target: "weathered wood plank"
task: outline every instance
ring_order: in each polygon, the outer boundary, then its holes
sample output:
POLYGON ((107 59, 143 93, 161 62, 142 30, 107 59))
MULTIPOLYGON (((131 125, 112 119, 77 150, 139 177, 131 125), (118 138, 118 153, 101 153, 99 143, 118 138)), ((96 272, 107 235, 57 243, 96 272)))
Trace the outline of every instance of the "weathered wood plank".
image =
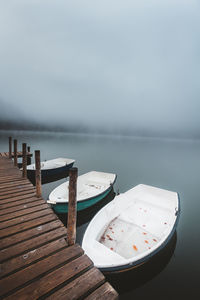
POLYGON ((67 247, 67 243, 65 238, 60 238, 54 241, 50 241, 46 244, 42 246, 18 256, 7 261, 1 264, 0 277, 0 278, 4 277, 10 273, 17 271, 20 269, 24 268, 34 262, 36 262, 54 253, 59 250, 67 247))
POLYGON ((19 205, 21 205, 36 201, 41 200, 45 201, 42 198, 32 197, 32 194, 30 198, 29 196, 27 199, 21 199, 17 201, 15 201, 4 203, 2 205, 2 201, 0 201, 0 209, 3 209, 13 207, 13 210, 15 210, 14 208, 19 205))
POLYGON ((19 201, 23 200, 21 199, 26 199, 34 197, 34 198, 38 199, 40 198, 35 197, 35 193, 31 191, 32 192, 23 193, 21 196, 21 192, 19 195, 16 196, 14 194, 13 197, 6 198, 4 199, 0 199, 0 204, 3 204, 10 203, 12 206, 12 202, 19 201))
POLYGON ((0 221, 1 222, 15 218, 21 216, 28 214, 30 214, 37 211, 42 210, 46 208, 49 208, 49 205, 47 204, 41 204, 43 205, 39 205, 31 208, 27 208, 20 211, 18 211, 5 215, 1 216, 0 221))
POLYGON ((12 180, 6 183, 1 183, 0 181, 0 190, 5 188, 9 188, 14 187, 12 188, 22 185, 27 185, 27 184, 33 187, 33 185, 28 180, 24 178, 25 179, 17 180, 19 181, 14 181, 12 180))
POLYGON ((8 228, 17 224, 23 223, 22 224, 30 220, 34 220, 38 218, 40 218, 49 214, 52 214, 52 209, 48 208, 45 207, 44 209, 37 211, 33 210, 32 213, 31 213, 17 217, 13 218, 12 219, 1 222, 0 223, 0 229, 8 228))
POLYGON ((7 237, 1 240, 0 245, 0 249, 3 249, 15 244, 20 243, 23 241, 29 240, 42 234, 46 232, 48 232, 54 229, 61 227, 61 222, 58 220, 54 220, 56 221, 50 221, 52 222, 43 225, 37 226, 39 227, 34 228, 18 233, 15 234, 9 237, 7 237))
POLYGON ((0 177, 0 185, 4 183, 10 183, 12 181, 17 183, 18 182, 24 180, 25 181, 28 179, 22 179, 21 176, 12 176, 10 177, 0 177))
POLYGON ((56 215, 52 213, 53 214, 46 215, 37 219, 32 220, 32 218, 30 221, 13 226, 6 228, 0 230, 0 238, 4 238, 14 234, 17 233, 19 233, 28 229, 33 228, 37 226, 42 225, 51 221, 56 220, 57 220, 57 216, 56 215))
POLYGON ((65 236, 67 232, 65 227, 60 227, 49 232, 41 234, 40 236, 35 237, 30 240, 24 241, 4 249, 0 251, 0 262, 2 262, 9 259, 21 254, 22 254, 35 249, 38 247, 43 245, 49 242, 65 236))
POLYGON ((114 290, 110 284, 106 282, 106 283, 101 286, 91 294, 87 297, 86 296, 85 300, 113 300, 118 299, 118 295, 116 291, 114 290))
POLYGON ((7 196, 7 198, 11 196, 10 195, 14 194, 15 195, 17 194, 15 193, 21 192, 23 194, 24 191, 34 191, 33 187, 30 185, 31 186, 27 185, 23 185, 19 186, 17 188, 11 189, 7 190, 9 189, 1 190, 0 195, 2 196, 0 197, 7 196))
POLYGON ((24 269, 17 272, 1 280, 0 281, 1 288, 0 292, 0 296, 6 295, 9 292, 24 286, 24 284, 26 284, 32 280, 39 277, 43 276, 48 272, 52 270, 56 267, 58 268, 59 267, 68 263, 74 259, 78 258, 79 257, 83 254, 83 250, 77 244, 72 247, 70 247, 60 250, 59 251, 44 259, 29 266, 24 269), (12 285, 9 283, 12 282, 12 285))
POLYGON ((48 297, 46 297, 46 299, 51 300, 57 299, 62 300, 75 300, 82 299, 87 295, 92 292, 105 282, 105 278, 101 272, 96 268, 93 268, 88 271, 68 284, 61 288, 59 290, 52 294, 48 297))
POLYGON ((15 186, 16 185, 8 187, 7 186, 3 186, 1 187, 0 185, 0 191, 1 195, 7 194, 14 193, 20 190, 20 191, 24 191, 22 190, 29 188, 27 187, 34 189, 33 185, 30 183, 20 183, 22 184, 18 184, 15 186))
POLYGON ((65 265, 46 275, 34 282, 5 298, 6 299, 28 299, 30 300, 39 298, 50 292, 58 286, 68 281, 79 274, 87 270, 93 266, 92 261, 86 256, 84 255, 80 257, 65 265))
POLYGON ((35 201, 25 204, 19 205, 14 207, 1 209, 0 212, 0 216, 6 215, 12 213, 16 211, 16 212, 19 211, 23 211, 25 209, 40 205, 44 204, 46 202, 43 199, 41 200, 35 201))

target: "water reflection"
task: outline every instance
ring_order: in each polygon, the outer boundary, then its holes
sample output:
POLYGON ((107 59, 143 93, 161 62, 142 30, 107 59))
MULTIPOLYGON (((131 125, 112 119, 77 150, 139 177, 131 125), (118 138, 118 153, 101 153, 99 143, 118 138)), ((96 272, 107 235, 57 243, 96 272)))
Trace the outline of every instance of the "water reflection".
POLYGON ((120 294, 130 291, 134 291, 137 288, 143 285, 147 282, 151 280, 164 270, 173 255, 176 246, 177 238, 177 233, 176 230, 171 239, 165 247, 148 261, 142 265, 135 268, 129 271, 112 274, 105 274, 107 279, 120 294))

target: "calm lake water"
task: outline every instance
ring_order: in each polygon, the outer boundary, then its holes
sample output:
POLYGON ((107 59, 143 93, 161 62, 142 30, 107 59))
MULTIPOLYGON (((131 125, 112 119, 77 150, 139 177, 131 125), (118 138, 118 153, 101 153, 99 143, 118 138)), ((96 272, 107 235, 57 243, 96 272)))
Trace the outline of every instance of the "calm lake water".
MULTIPOLYGON (((1 131, 0 136, 0 151, 8 151, 8 135, 18 139, 19 146, 23 141, 31 146, 31 151, 40 150, 42 161, 58 157, 74 158, 80 174, 93 170, 117 173, 117 180, 113 190, 123 192, 141 183, 179 192, 181 205, 181 215, 176 234, 171 244, 157 257, 144 267, 128 274, 108 278, 120 293, 120 299, 189 299, 196 298, 198 294, 200 262, 199 256, 200 250, 199 230, 200 208, 200 140, 179 140, 101 136, 71 134, 24 132, 9 132, 1 131)), ((82 237, 90 219, 94 213, 90 212, 86 219, 79 220, 79 225, 77 229, 77 241, 81 244, 82 237)), ((46 200, 52 189, 66 180, 62 179, 56 182, 43 185, 43 196, 46 200)))

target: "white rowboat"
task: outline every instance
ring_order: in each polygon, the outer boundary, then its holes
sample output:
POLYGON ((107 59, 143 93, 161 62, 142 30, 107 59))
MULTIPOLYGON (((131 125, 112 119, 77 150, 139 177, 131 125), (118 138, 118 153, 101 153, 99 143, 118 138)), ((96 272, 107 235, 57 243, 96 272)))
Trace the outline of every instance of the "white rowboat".
POLYGON ((83 238, 82 246, 86 253, 94 263, 95 266, 106 272, 124 271, 143 263, 163 248, 170 239, 175 231, 180 210, 179 198, 177 193, 141 184, 116 197, 96 214, 88 226, 83 238))
MULTIPOLYGON (((45 161, 42 161, 40 165, 41 165, 41 170, 42 182, 46 182, 44 181, 47 180, 56 177, 54 176, 59 176, 60 174, 64 174, 68 172, 70 168, 72 168, 73 165, 75 161, 74 159, 64 158, 58 158, 54 159, 45 161)), ((27 175, 29 179, 33 182, 35 181, 35 164, 32 164, 27 166, 27 175)))
MULTIPOLYGON (((102 172, 92 171, 79 176, 78 175, 77 184, 77 210, 79 211, 87 208, 95 204, 106 197, 113 187, 116 179, 116 174, 102 172)), ((69 180, 57 187, 50 193, 48 203, 52 205, 53 209, 58 213, 68 213, 68 198, 69 194, 68 192, 69 180)))

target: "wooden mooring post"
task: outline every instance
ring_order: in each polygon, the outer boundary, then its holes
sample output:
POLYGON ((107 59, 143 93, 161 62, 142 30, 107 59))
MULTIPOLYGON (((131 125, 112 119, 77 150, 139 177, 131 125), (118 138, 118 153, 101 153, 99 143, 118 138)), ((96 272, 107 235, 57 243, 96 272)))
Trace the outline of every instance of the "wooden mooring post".
POLYGON ((22 174, 23 178, 26 178, 27 176, 27 148, 26 143, 23 143, 22 146, 22 174))
POLYGON ((18 140, 14 139, 14 166, 17 166, 18 157, 17 156, 17 141, 18 140))
POLYGON ((37 197, 41 197, 42 196, 41 179, 41 173, 40 156, 40 150, 35 150, 35 177, 36 191, 36 195, 37 197))
POLYGON ((12 137, 9 137, 9 158, 12 158, 12 137))
MULTIPOLYGON (((31 163, 31 157, 29 156, 27 156, 27 165, 30 165, 31 163)), ((27 152, 30 153, 30 146, 27 147, 27 152)))
POLYGON ((77 207, 77 203, 76 199, 77 193, 77 183, 78 169, 76 168, 71 168, 69 171, 69 194, 68 211, 67 230, 67 241, 69 246, 71 246, 75 244, 76 240, 76 225, 77 207))

